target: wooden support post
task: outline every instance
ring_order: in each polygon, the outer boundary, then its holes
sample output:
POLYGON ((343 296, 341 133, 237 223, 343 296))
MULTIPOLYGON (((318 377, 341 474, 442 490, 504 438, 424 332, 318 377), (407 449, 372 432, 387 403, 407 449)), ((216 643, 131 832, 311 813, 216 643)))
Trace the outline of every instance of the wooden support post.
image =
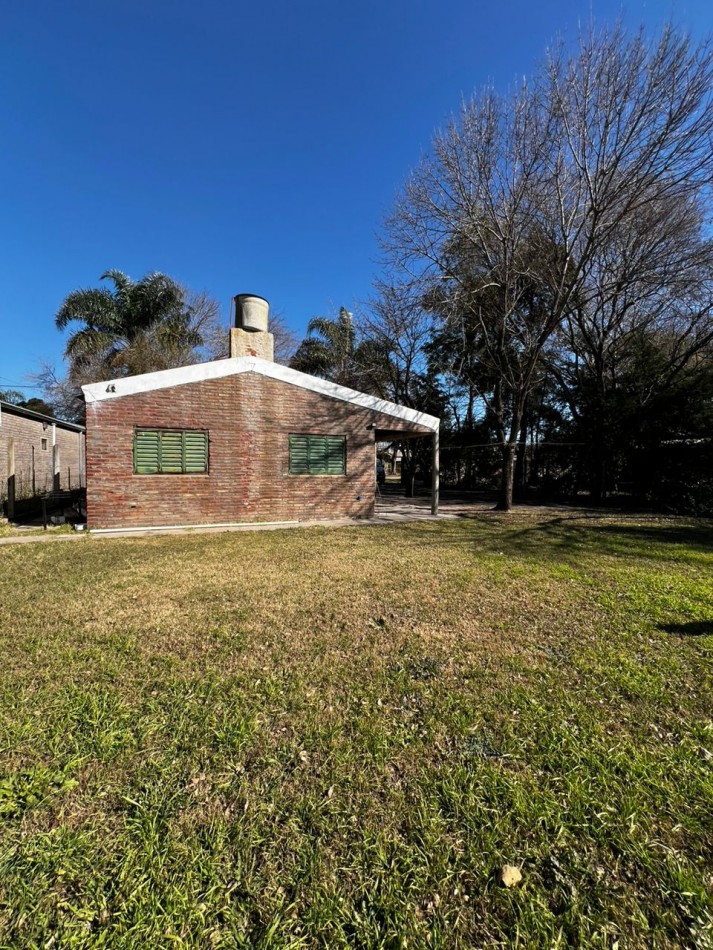
POLYGON ((431 513, 434 517, 438 515, 439 505, 440 477, 439 467, 440 463, 439 458, 439 431, 434 431, 432 438, 432 490, 431 513))

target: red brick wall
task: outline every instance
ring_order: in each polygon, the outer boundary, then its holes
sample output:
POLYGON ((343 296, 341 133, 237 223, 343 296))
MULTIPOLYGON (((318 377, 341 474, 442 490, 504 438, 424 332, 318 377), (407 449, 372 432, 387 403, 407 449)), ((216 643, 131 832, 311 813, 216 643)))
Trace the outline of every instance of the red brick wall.
POLYGON ((366 425, 414 432, 415 426, 254 373, 247 373, 89 404, 87 408, 87 496, 89 528, 300 520, 341 516, 366 517, 373 512, 375 485, 374 433, 366 425), (208 429, 209 435, 209 473, 205 475, 133 475, 133 432, 135 427, 208 429), (347 463, 345 476, 297 476, 288 474, 288 437, 291 432, 347 436, 347 463))
MULTIPOLYGON (((15 414, 4 406, 0 415, 0 501, 6 501, 8 494, 8 467, 10 446, 14 444, 15 470, 15 500, 31 497, 35 493, 52 490, 54 469, 53 438, 53 427, 49 423, 45 429, 41 421, 15 414), (47 449, 42 448, 42 439, 46 439, 47 449)), ((59 423, 55 428, 58 451, 59 485, 60 489, 77 488, 83 484, 82 461, 82 449, 83 433, 62 428, 59 423)))

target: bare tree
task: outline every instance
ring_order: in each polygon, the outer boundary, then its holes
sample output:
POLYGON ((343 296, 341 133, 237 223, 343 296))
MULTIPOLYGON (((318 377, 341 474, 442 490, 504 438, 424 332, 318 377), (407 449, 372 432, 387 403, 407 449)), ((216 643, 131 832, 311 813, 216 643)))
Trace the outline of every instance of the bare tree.
POLYGON ((400 286, 392 282, 377 282, 375 296, 358 318, 359 331, 362 338, 371 341, 366 355, 371 361, 371 366, 365 367, 371 379, 371 390, 380 396, 406 406, 415 407, 418 399, 417 386, 419 380, 427 370, 425 348, 430 338, 431 318, 425 310, 421 296, 413 293, 413 286, 407 285, 400 286))
MULTIPOLYGON (((478 371, 480 396, 494 421, 503 456, 499 509, 511 508, 514 464, 526 404, 543 371, 543 358, 567 321, 583 338, 611 319, 621 325, 622 315, 638 313, 655 320, 690 275, 705 276, 709 249, 700 234, 701 209, 713 179, 713 68, 709 44, 696 46, 670 28, 650 45, 641 32, 632 38, 619 27, 582 36, 578 50, 570 57, 562 47, 551 52, 532 82, 503 97, 490 88, 475 96, 434 140, 433 149, 410 178, 387 225, 385 244, 391 265, 400 268, 443 324, 458 327, 478 371), (691 258, 686 260, 685 250, 695 232, 698 236, 691 258)), ((679 324, 684 312, 697 315, 683 327, 682 338, 703 346, 710 307, 702 288, 678 308, 679 324)))
POLYGON ((40 365, 40 369, 29 377, 34 385, 40 387, 43 398, 52 408, 52 415, 64 420, 84 424, 85 420, 85 406, 81 386, 85 383, 96 381, 99 377, 88 368, 86 380, 80 374, 71 382, 68 375, 62 376, 53 364, 45 362, 40 365))
POLYGON ((590 443, 590 489, 593 501, 601 501, 607 496, 609 443, 617 393, 622 377, 629 376, 631 355, 646 339, 655 344, 661 360, 656 374, 640 381, 649 392, 639 392, 642 406, 666 389, 713 338, 713 243, 703 233, 700 208, 694 201, 666 198, 622 222, 611 242, 592 256, 592 272, 597 275, 578 294, 562 328, 562 344, 551 367, 573 419, 578 420, 590 443))
POLYGON ((558 289, 551 276, 558 254, 543 224, 543 197, 547 190, 549 170, 545 161, 552 139, 552 117, 534 90, 525 84, 512 95, 503 97, 488 89, 462 107, 459 117, 434 139, 432 156, 425 159, 410 179, 387 226, 386 246, 392 265, 401 267, 421 290, 426 306, 445 323, 458 326, 476 349, 482 372, 480 395, 494 419, 502 452, 502 476, 498 508, 511 508, 515 457, 526 399, 533 386, 542 351, 559 324, 568 295, 565 280, 558 289))
POLYGON ((269 329, 274 338, 274 356, 275 362, 285 365, 289 365, 298 347, 298 340, 296 335, 292 329, 283 313, 277 311, 270 316, 269 329))
POLYGON ((24 393, 13 389, 8 389, 6 390, 0 390, 0 400, 10 404, 18 405, 22 403, 25 398, 24 393))
POLYGON ((606 494, 607 393, 615 383, 619 366, 625 362, 630 341, 651 332, 668 347, 667 376, 681 371, 696 352, 707 345, 713 331, 713 244, 704 232, 713 175, 713 61, 709 44, 696 46, 669 26, 655 42, 647 42, 642 31, 631 38, 619 26, 583 37, 577 54, 568 57, 561 48, 551 54, 542 81, 544 97, 557 117, 558 135, 550 154, 554 191, 553 238, 574 263, 571 302, 563 328, 564 356, 554 367, 573 416, 583 409, 574 396, 582 397, 584 376, 588 382, 593 467, 592 494, 598 500, 606 494))
MULTIPOLYGON (((440 390, 429 377, 426 347, 429 341, 432 319, 424 308, 422 299, 410 284, 400 285, 393 282, 384 281, 375 283, 376 294, 358 315, 357 323, 362 344, 359 349, 360 356, 362 388, 379 396, 402 405, 427 411, 440 415, 440 405, 435 405, 434 392, 440 394, 440 390)), ((427 449, 421 444, 421 440, 402 440, 394 443, 402 453, 402 478, 406 484, 407 494, 412 495, 418 457, 425 468, 430 462, 430 443, 427 449)))
POLYGON ((181 284, 186 305, 190 313, 190 321, 191 327, 202 340, 200 346, 193 348, 187 356, 190 362, 197 362, 206 361, 227 356, 228 332, 218 301, 206 291, 195 291, 181 284))

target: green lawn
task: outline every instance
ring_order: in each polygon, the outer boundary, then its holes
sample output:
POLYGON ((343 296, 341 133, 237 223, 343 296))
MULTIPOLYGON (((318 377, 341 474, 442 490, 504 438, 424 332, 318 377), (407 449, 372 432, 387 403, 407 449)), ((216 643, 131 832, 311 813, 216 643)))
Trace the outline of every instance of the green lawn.
POLYGON ((338 947, 709 948, 713 945, 713 523, 528 511, 438 523, 23 545, 0 548, 0 948, 338 947), (507 890, 497 879, 505 862, 522 868, 522 884, 507 890))

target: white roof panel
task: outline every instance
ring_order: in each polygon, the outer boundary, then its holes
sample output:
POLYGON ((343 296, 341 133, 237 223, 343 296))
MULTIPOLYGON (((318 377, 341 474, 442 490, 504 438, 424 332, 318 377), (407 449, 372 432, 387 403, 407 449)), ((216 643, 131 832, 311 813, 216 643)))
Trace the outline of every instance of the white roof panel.
POLYGON ((334 383, 272 362, 254 357, 240 357, 220 360, 89 384, 82 387, 87 405, 147 392, 252 372, 367 409, 422 426, 431 431, 438 431, 440 423, 438 418, 334 383))

